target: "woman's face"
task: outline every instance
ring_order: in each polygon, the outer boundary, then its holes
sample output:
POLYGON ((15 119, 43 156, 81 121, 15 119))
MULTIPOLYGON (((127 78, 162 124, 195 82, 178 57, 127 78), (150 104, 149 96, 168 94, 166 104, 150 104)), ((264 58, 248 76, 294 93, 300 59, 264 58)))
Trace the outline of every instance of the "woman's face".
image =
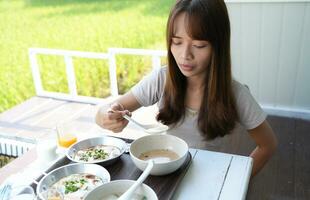
POLYGON ((208 41, 200 40, 195 40, 190 37, 187 33, 185 27, 185 13, 181 13, 176 17, 175 21, 174 30, 174 34, 172 38, 171 51, 182 74, 188 78, 201 77, 205 77, 207 69, 210 63, 212 53, 212 49, 211 45, 208 41))

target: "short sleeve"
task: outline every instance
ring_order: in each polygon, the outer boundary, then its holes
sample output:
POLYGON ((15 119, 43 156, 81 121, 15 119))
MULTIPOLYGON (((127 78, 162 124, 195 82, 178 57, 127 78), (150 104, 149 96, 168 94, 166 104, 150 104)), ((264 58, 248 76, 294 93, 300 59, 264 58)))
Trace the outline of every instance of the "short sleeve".
POLYGON ((134 96, 140 104, 140 105, 145 106, 149 106, 154 104, 158 102, 161 97, 162 97, 164 88, 166 73, 166 67, 161 67, 163 68, 159 68, 153 69, 151 73, 146 76, 138 83, 131 89, 131 91, 134 96))
POLYGON ((256 101, 250 92, 248 88, 236 81, 234 81, 233 85, 233 89, 236 96, 237 111, 238 111, 240 123, 241 124, 248 130, 256 128, 258 126, 266 119, 267 115, 256 101))

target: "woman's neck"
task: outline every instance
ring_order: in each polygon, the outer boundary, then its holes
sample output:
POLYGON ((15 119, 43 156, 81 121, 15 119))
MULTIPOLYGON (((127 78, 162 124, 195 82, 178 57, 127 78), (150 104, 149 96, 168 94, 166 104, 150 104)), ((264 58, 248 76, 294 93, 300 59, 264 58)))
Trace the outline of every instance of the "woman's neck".
POLYGON ((199 81, 199 78, 197 81, 197 78, 191 78, 193 79, 188 78, 187 81, 187 88, 185 102, 186 107, 196 111, 199 110, 202 100, 204 92, 205 85, 203 81, 199 81))
POLYGON ((187 78, 187 89, 193 90, 197 91, 198 90, 204 91, 203 90, 205 86, 204 77, 203 79, 199 77, 200 78, 196 77, 190 77, 192 78, 187 78))

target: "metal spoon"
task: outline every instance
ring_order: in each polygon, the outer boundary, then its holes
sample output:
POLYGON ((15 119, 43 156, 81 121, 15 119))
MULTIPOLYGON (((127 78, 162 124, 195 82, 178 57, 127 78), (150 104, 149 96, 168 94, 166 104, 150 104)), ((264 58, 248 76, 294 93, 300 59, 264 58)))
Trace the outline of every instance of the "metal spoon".
POLYGON ((165 125, 161 124, 144 125, 138 122, 129 116, 127 115, 122 116, 129 121, 133 123, 141 128, 146 132, 150 134, 156 134, 161 133, 167 131, 169 127, 165 125))
POLYGON ((148 165, 147 166, 143 172, 134 184, 124 193, 117 199, 119 200, 127 200, 131 199, 132 196, 137 188, 142 184, 149 174, 152 169, 154 165, 154 161, 152 159, 148 161, 148 165))

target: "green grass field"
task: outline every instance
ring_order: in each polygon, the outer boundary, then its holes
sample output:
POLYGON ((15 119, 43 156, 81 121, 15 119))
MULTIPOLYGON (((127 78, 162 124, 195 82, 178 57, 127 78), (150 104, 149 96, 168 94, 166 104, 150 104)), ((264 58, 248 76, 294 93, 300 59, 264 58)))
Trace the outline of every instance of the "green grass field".
MULTIPOLYGON (((175 0, 61 0, 11 0, 0 0, 0 112, 5 110, 35 95, 34 86, 29 63, 28 48, 35 47, 100 52, 107 52, 107 48, 112 47, 155 49, 162 50, 166 49, 165 42, 165 30, 166 22, 170 8, 175 0)), ((77 79, 78 94, 82 95, 104 97, 109 94, 109 86, 107 62, 89 59, 74 59, 75 71, 77 79)), ((131 56, 118 56, 117 60, 119 89, 122 94, 131 87, 145 74, 151 69, 151 59, 131 56)), ((56 56, 39 56, 39 62, 44 89, 51 91, 68 91, 67 82, 64 75, 65 71, 63 58, 56 56)))

